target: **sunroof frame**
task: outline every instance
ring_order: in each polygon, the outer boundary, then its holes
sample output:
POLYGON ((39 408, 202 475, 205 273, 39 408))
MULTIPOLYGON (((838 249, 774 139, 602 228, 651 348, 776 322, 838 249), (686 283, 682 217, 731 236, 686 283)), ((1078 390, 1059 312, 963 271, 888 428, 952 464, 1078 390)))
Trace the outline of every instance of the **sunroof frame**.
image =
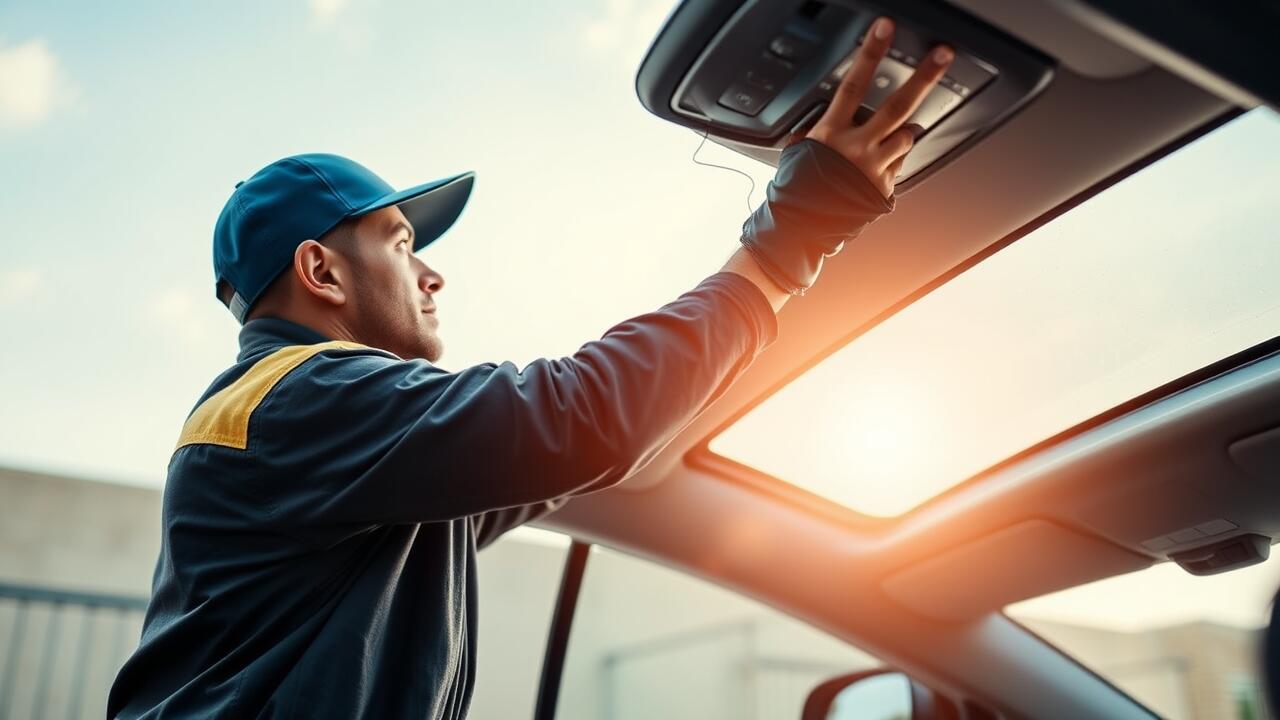
POLYGON ((1223 358, 1116 405, 1038 442, 940 491, 900 514, 891 516, 879 516, 868 514, 711 450, 710 443, 767 399, 852 342, 979 263, 1120 182, 1214 131, 1244 114, 1245 109, 1233 107, 1155 150, 1108 175, 1011 232, 871 318, 794 369, 750 402, 738 408, 687 452, 685 459, 691 466, 734 481, 787 502, 801 506, 817 515, 841 524, 855 523, 862 528, 873 531, 894 525, 951 496, 979 483, 985 478, 1021 460, 1153 402, 1258 359, 1280 351, 1280 336, 1223 358))

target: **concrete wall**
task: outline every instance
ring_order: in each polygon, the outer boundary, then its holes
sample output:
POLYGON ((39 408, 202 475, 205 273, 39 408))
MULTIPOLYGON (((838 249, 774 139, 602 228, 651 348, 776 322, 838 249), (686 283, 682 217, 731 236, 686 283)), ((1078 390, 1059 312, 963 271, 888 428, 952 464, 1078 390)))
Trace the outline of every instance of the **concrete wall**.
POLYGON ((152 490, 0 468, 0 581, 44 585, 79 590, 127 594, 147 594, 159 548, 160 492, 152 490))

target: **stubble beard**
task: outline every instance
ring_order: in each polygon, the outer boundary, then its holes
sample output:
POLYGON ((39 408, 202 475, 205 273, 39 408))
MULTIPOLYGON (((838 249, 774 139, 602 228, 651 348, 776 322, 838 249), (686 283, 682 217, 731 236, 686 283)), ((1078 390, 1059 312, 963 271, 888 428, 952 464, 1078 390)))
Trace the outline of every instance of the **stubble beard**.
POLYGON ((417 324, 408 319, 396 320, 405 317, 400 313, 380 313, 377 308, 365 305, 373 313, 361 313, 361 325, 366 331, 361 333, 363 343, 390 352, 404 359, 422 359, 434 363, 443 355, 444 345, 437 333, 426 327, 427 321, 419 316, 417 324))
POLYGON ((436 333, 428 332, 423 339, 421 346, 422 351, 419 357, 429 362, 434 363, 438 361, 443 354, 444 346, 442 341, 436 333))

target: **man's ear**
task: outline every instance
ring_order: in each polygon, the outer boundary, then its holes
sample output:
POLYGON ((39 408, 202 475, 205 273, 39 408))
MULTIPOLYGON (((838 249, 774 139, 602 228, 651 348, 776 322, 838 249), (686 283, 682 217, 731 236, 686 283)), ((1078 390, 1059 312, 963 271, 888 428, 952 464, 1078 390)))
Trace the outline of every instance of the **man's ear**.
POLYGON ((307 239, 296 247, 294 257, 294 273, 301 287, 313 298, 336 306, 345 304, 350 289, 345 282, 350 278, 344 257, 333 249, 326 247, 313 239, 307 239))

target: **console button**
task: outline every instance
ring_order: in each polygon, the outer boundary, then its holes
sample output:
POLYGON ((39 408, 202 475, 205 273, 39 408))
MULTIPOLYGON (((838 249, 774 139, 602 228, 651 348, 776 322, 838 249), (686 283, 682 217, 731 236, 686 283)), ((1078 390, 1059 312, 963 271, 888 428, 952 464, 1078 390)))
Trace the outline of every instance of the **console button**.
POLYGON ((908 122, 915 123, 927 130, 934 125, 963 102, 963 98, 958 93, 943 87, 935 86, 912 115, 908 122))
POLYGON ((755 87, 742 83, 738 83, 728 88, 718 100, 719 104, 730 109, 746 115, 756 116, 773 96, 761 88, 755 87))
POLYGON ((801 61, 811 52, 813 45, 808 41, 790 33, 784 33, 775 37, 769 42, 768 51, 779 58, 792 63, 801 61))
POLYGON ((873 108, 878 108, 887 98, 907 81, 915 70, 901 62, 888 58, 884 58, 872 78, 871 82, 863 99, 863 103, 873 108))

